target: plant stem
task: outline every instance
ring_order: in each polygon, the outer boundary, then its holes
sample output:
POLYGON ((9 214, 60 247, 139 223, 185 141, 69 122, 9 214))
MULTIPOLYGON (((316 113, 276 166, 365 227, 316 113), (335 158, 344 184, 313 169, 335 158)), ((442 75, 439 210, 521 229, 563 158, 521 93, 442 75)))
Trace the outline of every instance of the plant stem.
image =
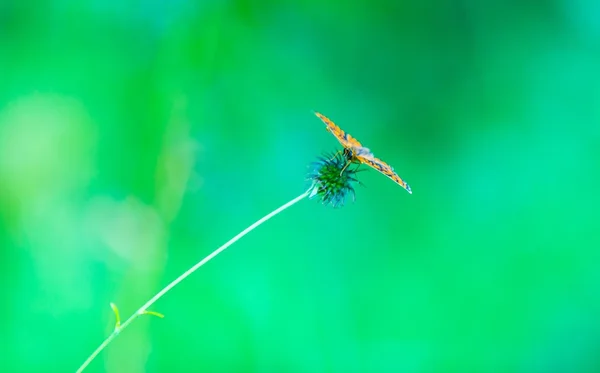
POLYGON ((82 372, 94 359, 116 336, 139 316, 147 313, 147 309, 153 305, 157 301, 170 290, 198 269, 241 238, 271 218, 308 196, 309 191, 307 191, 273 211, 257 221, 248 227, 211 253, 182 274, 162 289, 141 307, 122 324, 115 327, 115 329, 102 343, 87 359, 78 369, 77 373, 82 372))

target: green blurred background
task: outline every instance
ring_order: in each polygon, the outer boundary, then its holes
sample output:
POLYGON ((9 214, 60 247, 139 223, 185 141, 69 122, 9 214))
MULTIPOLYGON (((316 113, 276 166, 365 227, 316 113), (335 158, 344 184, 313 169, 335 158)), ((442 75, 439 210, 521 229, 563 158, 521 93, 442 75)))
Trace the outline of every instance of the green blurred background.
POLYGON ((413 1, 220 1, 0 0, 0 372, 73 372, 111 331, 115 321, 108 304, 115 301, 126 318, 163 286, 255 220, 303 192, 308 163, 339 146, 311 110, 323 112, 393 166, 413 187, 413 196, 374 171, 361 173, 356 202, 339 209, 325 208, 316 201, 302 201, 247 236, 174 289, 151 309, 166 314, 166 318, 141 317, 117 338, 90 366, 88 372, 600 372, 600 240, 598 183, 600 179, 600 3, 594 0, 512 1, 439 0, 413 1))

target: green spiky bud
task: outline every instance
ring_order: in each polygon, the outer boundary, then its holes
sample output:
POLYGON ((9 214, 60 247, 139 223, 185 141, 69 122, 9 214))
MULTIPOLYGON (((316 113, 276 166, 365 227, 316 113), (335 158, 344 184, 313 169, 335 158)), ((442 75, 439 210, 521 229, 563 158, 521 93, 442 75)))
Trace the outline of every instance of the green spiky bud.
POLYGON ((351 169, 348 164, 349 160, 343 152, 338 152, 333 155, 328 157, 320 157, 318 161, 311 164, 312 169, 308 176, 308 180, 311 182, 309 198, 319 197, 323 204, 327 205, 331 204, 335 208, 344 206, 347 195, 351 193, 354 202, 355 196, 354 184, 359 182, 355 176, 357 172, 355 169, 351 169))

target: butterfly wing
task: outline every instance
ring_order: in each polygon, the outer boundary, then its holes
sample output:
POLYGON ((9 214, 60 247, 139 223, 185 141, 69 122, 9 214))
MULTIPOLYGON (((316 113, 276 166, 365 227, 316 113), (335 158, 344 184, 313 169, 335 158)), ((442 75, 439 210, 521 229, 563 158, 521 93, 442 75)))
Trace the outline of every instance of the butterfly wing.
POLYGON ((362 147, 361 143, 349 134, 345 132, 328 118, 320 113, 316 112, 315 111, 315 115, 323 121, 327 127, 328 131, 334 135, 344 148, 348 148, 352 149, 362 147))
POLYGON ((355 158, 361 163, 363 163, 373 168, 388 177, 408 191, 412 195, 412 191, 409 185, 401 178, 395 173, 392 167, 383 161, 375 157, 365 156, 360 156, 360 155, 355 158))

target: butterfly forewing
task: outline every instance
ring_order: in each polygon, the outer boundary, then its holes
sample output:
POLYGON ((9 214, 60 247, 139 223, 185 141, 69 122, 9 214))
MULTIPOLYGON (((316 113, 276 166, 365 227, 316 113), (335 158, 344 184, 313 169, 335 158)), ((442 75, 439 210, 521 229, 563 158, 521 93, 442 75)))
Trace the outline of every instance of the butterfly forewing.
POLYGON ((326 125, 329 132, 333 134, 336 138, 342 145, 343 147, 347 148, 351 148, 362 147, 361 143, 349 134, 344 131, 338 126, 334 123, 328 118, 320 113, 316 112, 315 111, 315 115, 319 117, 326 125))
POLYGON ((361 163, 365 164, 371 167, 380 172, 391 179, 412 194, 412 191, 410 187, 400 176, 396 174, 392 167, 383 161, 377 158, 373 157, 368 157, 356 156, 357 160, 361 163))

